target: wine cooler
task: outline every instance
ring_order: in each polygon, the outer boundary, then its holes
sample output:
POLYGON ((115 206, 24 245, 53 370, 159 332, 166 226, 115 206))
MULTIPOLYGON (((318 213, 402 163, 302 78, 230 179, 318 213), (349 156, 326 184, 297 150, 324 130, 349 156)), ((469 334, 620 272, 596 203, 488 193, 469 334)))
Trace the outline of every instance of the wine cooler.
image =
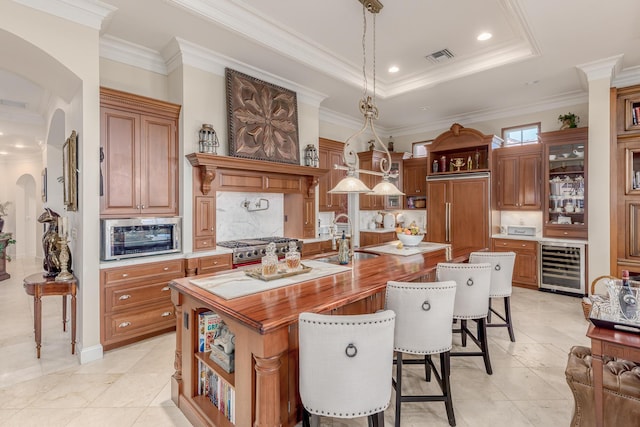
POLYGON ((554 292, 578 296, 583 296, 585 293, 585 245, 578 243, 555 242, 551 241, 544 241, 539 244, 540 275, 539 273, 539 289, 554 292))

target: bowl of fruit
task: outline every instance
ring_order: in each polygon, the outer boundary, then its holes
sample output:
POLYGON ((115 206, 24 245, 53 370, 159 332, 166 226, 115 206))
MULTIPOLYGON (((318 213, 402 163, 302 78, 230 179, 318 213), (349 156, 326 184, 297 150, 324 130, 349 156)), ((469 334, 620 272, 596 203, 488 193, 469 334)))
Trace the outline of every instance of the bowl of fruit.
POLYGON ((399 227, 396 228, 397 237, 404 246, 416 246, 424 239, 424 235, 416 225, 412 225, 407 228, 399 227))

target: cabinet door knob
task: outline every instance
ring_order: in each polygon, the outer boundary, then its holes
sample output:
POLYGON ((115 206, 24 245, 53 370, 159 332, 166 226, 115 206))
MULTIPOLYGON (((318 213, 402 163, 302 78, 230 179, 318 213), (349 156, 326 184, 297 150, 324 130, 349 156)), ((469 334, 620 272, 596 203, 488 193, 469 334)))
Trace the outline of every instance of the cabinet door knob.
POLYGON ((169 269, 170 268, 165 266, 163 269, 164 271, 168 271, 169 269))
POLYGON ((567 235, 568 235, 568 231, 567 233, 566 231, 562 234, 567 235))
POLYGON ((123 274, 122 275, 123 279, 124 278, 128 277, 128 275, 129 274, 125 273, 123 274))
POLYGON ((218 264, 218 261, 214 261, 213 264, 216 265, 218 264))
POLYGON ((170 311, 165 311, 167 312, 163 312, 161 315, 161 317, 168 317, 172 315, 172 312, 170 311))
POLYGON ((168 291, 170 290, 169 286, 166 286, 162 288, 161 291, 163 292, 168 291))
POLYGON ((209 230, 213 232, 214 230, 215 232, 215 227, 214 229, 213 227, 209 230))
POLYGON ((131 295, 127 294, 123 294, 125 295, 122 295, 117 299, 122 300, 126 300, 131 298, 131 295))
POLYGON ((117 326, 120 328, 125 328, 131 325, 131 322, 126 321, 121 323, 117 326))
POLYGON ((141 206, 143 210, 144 208, 145 210, 146 206, 144 204, 141 206))
POLYGON ((203 246, 207 246, 208 245, 208 241, 207 243, 206 241, 202 243, 203 246))

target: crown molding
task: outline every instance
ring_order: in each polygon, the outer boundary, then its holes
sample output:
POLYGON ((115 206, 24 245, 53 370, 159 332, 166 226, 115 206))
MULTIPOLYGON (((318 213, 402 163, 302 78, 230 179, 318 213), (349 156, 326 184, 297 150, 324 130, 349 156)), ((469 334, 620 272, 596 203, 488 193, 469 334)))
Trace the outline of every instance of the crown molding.
POLYGON ((100 37, 99 46, 100 57, 104 58, 154 72, 159 74, 168 75, 167 65, 164 59, 158 52, 136 44, 108 35, 104 35, 100 37))
POLYGON ((117 8, 105 3, 99 1, 77 0, 12 0, 15 2, 34 9, 98 30, 100 30, 104 20, 117 10, 117 8))
POLYGON ((621 88, 640 84, 640 66, 636 66, 622 70, 614 76, 612 83, 612 87, 616 87, 621 88))
MULTIPOLYGON (((362 88, 362 73, 360 65, 332 54, 313 41, 291 30, 266 19, 253 9, 247 6, 243 7, 228 1, 184 0, 166 0, 171 3, 205 19, 223 26, 245 37, 336 79, 358 88, 362 88)), ((438 67, 390 84, 383 79, 378 78, 376 82, 376 96, 383 99, 441 83, 457 77, 464 76, 539 55, 540 51, 528 26, 520 0, 501 0, 502 7, 511 26, 519 37, 518 41, 453 63, 445 67, 438 67)))

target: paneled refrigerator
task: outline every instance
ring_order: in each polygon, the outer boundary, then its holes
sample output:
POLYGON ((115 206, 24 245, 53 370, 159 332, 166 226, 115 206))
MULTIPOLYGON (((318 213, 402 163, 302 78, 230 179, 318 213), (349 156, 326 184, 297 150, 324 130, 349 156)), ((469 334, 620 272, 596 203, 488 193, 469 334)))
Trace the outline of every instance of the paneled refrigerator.
POLYGON ((490 248, 490 178, 489 173, 474 173, 470 174, 461 174, 454 177, 448 176, 427 176, 427 226, 426 235, 428 241, 452 244, 453 257, 475 250, 490 248))

